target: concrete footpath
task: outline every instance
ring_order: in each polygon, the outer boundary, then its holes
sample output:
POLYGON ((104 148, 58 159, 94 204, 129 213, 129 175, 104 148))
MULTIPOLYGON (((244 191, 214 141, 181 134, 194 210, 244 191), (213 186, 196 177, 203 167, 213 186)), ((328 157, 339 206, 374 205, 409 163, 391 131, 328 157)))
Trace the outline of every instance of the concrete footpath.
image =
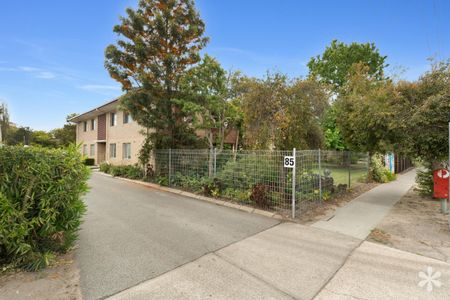
POLYGON ((326 220, 319 221, 311 226, 324 229, 341 233, 364 240, 376 226, 389 212, 396 202, 400 200, 414 184, 416 174, 415 169, 398 176, 397 180, 389 183, 383 184, 361 195, 336 211, 334 216, 326 220))
POLYGON ((320 222, 311 227, 292 223, 283 223, 231 244, 142 283, 114 295, 110 299, 116 300, 135 299, 325 299, 400 299, 449 299, 450 291, 450 264, 441 261, 369 242, 363 240, 391 208, 414 183, 415 171, 399 176, 396 182, 382 185, 361 196, 337 212, 335 218, 327 222, 320 222))
POLYGON ((284 223, 207 255, 164 274, 115 295, 110 298, 114 300, 137 299, 335 299, 447 299, 450 294, 450 264, 383 246, 325 230, 291 223, 284 223), (423 287, 420 283, 426 275, 431 266, 431 275, 438 283, 432 283, 432 291, 427 291, 427 281, 423 287), (420 271, 424 274, 419 277, 420 271))

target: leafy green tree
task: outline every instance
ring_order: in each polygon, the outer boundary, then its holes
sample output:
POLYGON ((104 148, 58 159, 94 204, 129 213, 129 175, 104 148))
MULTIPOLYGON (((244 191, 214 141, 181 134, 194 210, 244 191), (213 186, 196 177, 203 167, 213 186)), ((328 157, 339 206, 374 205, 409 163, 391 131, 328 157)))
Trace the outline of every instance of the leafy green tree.
POLYGON ((76 142, 76 124, 74 124, 68 121, 69 120, 73 117, 77 115, 75 114, 71 114, 66 117, 67 122, 66 123, 62 128, 58 128, 51 131, 50 134, 57 140, 57 144, 61 146, 67 146, 76 142))
POLYGON ((20 145, 18 144, 26 145, 30 145, 32 138, 32 134, 33 134, 32 130, 28 127, 20 127, 10 126, 10 127, 5 138, 5 141, 7 145, 20 145))
POLYGON ((347 147, 345 143, 339 128, 337 124, 337 113, 336 106, 331 105, 326 112, 322 122, 322 126, 324 133, 324 142, 326 149, 335 150, 347 150, 347 147))
POLYGON ((431 70, 422 75, 417 82, 401 84, 399 88, 404 99, 402 117, 400 121, 402 125, 399 129, 404 135, 402 149, 411 156, 422 160, 434 166, 447 159, 448 155, 448 126, 450 107, 450 60, 438 62, 432 64, 431 70))
POLYGON ((244 117, 245 139, 245 145, 250 148, 257 149, 289 149, 294 147, 301 149, 319 148, 322 144, 323 138, 319 123, 328 104, 328 95, 320 84, 312 80, 297 80, 291 81, 283 74, 269 74, 264 80, 254 79, 246 81, 247 89, 242 98, 242 108, 244 117))
POLYGON ((282 114, 278 114, 280 124, 276 136, 277 136, 276 143, 278 149, 290 149, 294 148, 301 149, 318 149, 322 147, 324 140, 322 130, 320 126, 320 122, 323 117, 324 113, 328 106, 328 96, 322 85, 313 80, 294 80, 288 87, 288 96, 283 103, 282 114))
POLYGON ((380 80, 384 78, 384 68, 388 66, 385 62, 387 56, 382 56, 379 52, 374 43, 358 43, 354 42, 350 44, 346 44, 333 39, 330 46, 326 47, 324 54, 311 58, 307 65, 309 69, 309 76, 315 78, 324 83, 329 84, 334 92, 338 92, 345 85, 348 80, 349 74, 354 64, 362 63, 368 67, 367 74, 373 78, 380 80))
POLYGON ((183 111, 180 102, 184 97, 180 90, 180 81, 188 68, 199 62, 200 58, 199 52, 206 44, 208 39, 203 36, 205 26, 199 15, 192 0, 140 0, 136 10, 130 8, 126 9, 127 17, 121 17, 121 23, 115 26, 114 30, 121 38, 116 45, 109 45, 105 51, 105 66, 111 77, 119 82, 126 93, 122 98, 122 105, 140 125, 147 128, 145 145, 141 153, 141 161, 145 163, 148 159, 149 150, 153 148, 172 148, 190 146, 195 142, 196 136, 189 124, 189 118, 183 111))
POLYGON ((44 147, 52 148, 56 148, 58 145, 57 141, 51 133, 45 131, 39 130, 37 131, 32 131, 31 136, 31 144, 34 145, 38 145, 44 147))
POLYGON ((215 59, 206 54, 201 63, 188 71, 181 81, 181 88, 188 97, 178 102, 187 114, 192 116, 192 123, 196 129, 205 132, 205 136, 210 149, 217 147, 222 151, 224 144, 224 140, 231 130, 236 128, 239 121, 239 114, 235 106, 229 101, 233 95, 232 81, 236 75, 232 73, 228 74, 215 59))
POLYGON ((349 76, 349 80, 343 92, 338 98, 335 103, 338 116, 337 123, 344 139, 350 150, 373 153, 378 152, 383 153, 393 148, 393 144, 398 141, 401 136, 398 131, 397 113, 401 110, 401 98, 393 83, 389 80, 381 80, 370 75, 368 66, 361 64, 356 64, 353 69, 353 73, 349 76))
POLYGON ((265 79, 248 79, 245 85, 245 94, 244 92, 241 101, 244 120, 244 143, 247 148, 256 149, 272 149, 276 148, 275 140, 280 121, 283 117, 283 102, 287 97, 287 76, 277 73, 272 75, 268 73, 265 79))
POLYGON ((7 134, 7 132, 9 128, 9 115, 8 110, 6 104, 2 103, 0 105, 0 144, 2 144, 7 134))

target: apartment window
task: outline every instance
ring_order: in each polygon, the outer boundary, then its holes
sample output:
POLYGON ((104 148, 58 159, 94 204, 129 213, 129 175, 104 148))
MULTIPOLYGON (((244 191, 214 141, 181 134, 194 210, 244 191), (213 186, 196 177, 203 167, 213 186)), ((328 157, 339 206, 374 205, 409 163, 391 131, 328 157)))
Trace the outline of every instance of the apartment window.
POLYGON ((83 145, 83 155, 86 156, 88 155, 88 152, 87 145, 83 145))
POLYGON ((131 115, 128 113, 124 112, 123 117, 123 123, 126 124, 131 123, 132 121, 131 115))
POLYGON ((91 144, 90 147, 90 156, 95 156, 95 144, 91 144))
POLYGON ((109 156, 111 158, 116 158, 116 145, 117 144, 114 143, 110 144, 110 148, 109 151, 110 149, 109 156))
POLYGON ((115 113, 111 113, 110 116, 110 125, 112 126, 116 126, 117 122, 117 114, 115 113))
POLYGON ((83 131, 86 132, 87 130, 87 123, 85 120, 83 123, 83 131))
POLYGON ((131 144, 129 143, 123 143, 123 159, 131 159, 131 144))
POLYGON ((96 121, 97 120, 93 119, 91 121, 91 129, 92 131, 95 130, 96 126, 96 121))

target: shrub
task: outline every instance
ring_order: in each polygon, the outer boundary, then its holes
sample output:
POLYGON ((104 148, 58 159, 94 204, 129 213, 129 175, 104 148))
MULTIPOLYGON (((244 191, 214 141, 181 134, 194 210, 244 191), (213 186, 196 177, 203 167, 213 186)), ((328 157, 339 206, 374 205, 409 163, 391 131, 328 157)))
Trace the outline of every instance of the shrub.
POLYGON ((84 158, 84 164, 87 166, 94 166, 95 164, 95 159, 91 158, 84 158))
POLYGON ((81 197, 88 190, 87 181, 90 172, 75 146, 64 149, 49 149, 30 147, 0 147, 0 265, 8 265, 12 267, 20 267, 31 270, 36 270, 47 266, 56 252, 65 252, 72 246, 75 241, 85 207, 81 197))
POLYGON ((270 207, 269 198, 269 189, 266 185, 262 184, 255 184, 252 189, 251 193, 250 198, 257 207, 266 208, 270 207))
POLYGON ((109 173, 114 176, 127 178, 132 179, 143 179, 144 177, 143 170, 137 165, 123 165, 121 166, 110 166, 109 169, 109 173))
POLYGON ((433 177, 432 164, 430 163, 424 163, 422 168, 417 169, 416 181, 417 185, 417 189, 420 195, 427 196, 432 196, 433 194, 433 184, 434 186, 433 177))
POLYGON ((384 183, 395 180, 396 179, 396 175, 392 173, 383 165, 382 161, 382 157, 380 154, 376 154, 371 157, 370 170, 371 175, 373 180, 377 182, 384 183))
POLYGON ((112 165, 106 162, 102 162, 99 167, 99 169, 101 172, 108 173, 109 175, 111 167, 111 166, 112 165))

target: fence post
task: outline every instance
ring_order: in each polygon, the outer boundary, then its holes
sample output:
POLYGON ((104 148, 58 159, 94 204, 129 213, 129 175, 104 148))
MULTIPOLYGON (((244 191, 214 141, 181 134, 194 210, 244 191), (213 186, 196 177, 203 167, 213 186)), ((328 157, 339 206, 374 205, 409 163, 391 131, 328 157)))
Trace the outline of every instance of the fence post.
POLYGON ((216 177, 216 172, 217 162, 216 160, 217 156, 217 152, 215 147, 214 149, 214 153, 213 151, 214 157, 213 155, 214 159, 213 172, 214 177, 216 177))
POLYGON ((296 152, 296 148, 293 148, 294 165, 292 169, 292 208, 292 218, 295 219, 295 201, 296 194, 295 196, 296 190, 296 152))
POLYGON ((319 148, 318 153, 318 165, 319 181, 319 193, 320 201, 322 201, 322 183, 321 166, 321 151, 319 148))
POLYGON ((348 154, 348 189, 350 189, 351 181, 351 153, 353 152, 349 151, 347 152, 348 154))
POLYGON ((172 164, 171 159, 172 161, 171 149, 169 149, 169 162, 168 160, 169 168, 169 172, 168 176, 169 178, 168 182, 168 186, 171 186, 171 176, 172 166, 171 166, 172 164))

